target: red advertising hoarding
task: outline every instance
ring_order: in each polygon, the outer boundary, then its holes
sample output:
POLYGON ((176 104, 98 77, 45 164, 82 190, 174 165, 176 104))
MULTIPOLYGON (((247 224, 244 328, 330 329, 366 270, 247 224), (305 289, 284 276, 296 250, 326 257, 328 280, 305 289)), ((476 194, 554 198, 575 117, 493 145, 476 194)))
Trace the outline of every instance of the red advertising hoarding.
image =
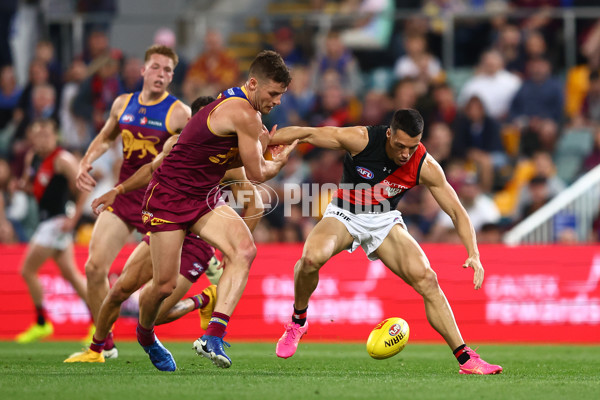
MULTIPOLYGON (((600 246, 532 246, 528 247, 480 246, 482 261, 486 271, 484 285, 479 291, 473 290, 472 271, 461 268, 466 256, 464 248, 452 245, 423 245, 424 249, 453 310, 463 336, 467 342, 501 342, 600 343, 600 246)), ((321 271, 319 287, 312 297, 308 312, 310 327, 306 340, 365 340, 373 326, 386 317, 398 316, 406 320, 411 327, 411 341, 441 341, 440 337, 427 323, 422 298, 411 288, 392 273, 380 262, 370 262, 360 249, 354 254, 342 253, 325 265, 321 271)), ((228 339, 276 341, 283 331, 283 324, 290 319, 293 301, 293 267, 302 250, 301 245, 260 245, 245 292, 228 327, 228 339)), ((0 321, 0 339, 10 339, 30 325, 34 319, 33 306, 18 271, 25 246, 2 246, 0 250, 0 321)), ((89 317, 85 306, 59 274, 56 267, 49 261, 40 271, 49 316, 55 327, 54 339, 71 339, 83 337, 89 326, 89 317)), ((193 340, 201 334, 197 313, 193 313, 176 322, 156 328, 162 340, 193 340)), ((135 317, 118 320, 115 330, 117 339, 133 339, 135 335, 135 317)), ((133 247, 124 249, 111 270, 118 274, 133 247)), ((77 262, 82 270, 87 254, 87 248, 77 248, 77 262)), ((192 288, 190 295, 201 291, 209 282, 203 277, 192 288)), ((126 313, 135 313, 136 303, 134 299, 126 304, 126 313)))

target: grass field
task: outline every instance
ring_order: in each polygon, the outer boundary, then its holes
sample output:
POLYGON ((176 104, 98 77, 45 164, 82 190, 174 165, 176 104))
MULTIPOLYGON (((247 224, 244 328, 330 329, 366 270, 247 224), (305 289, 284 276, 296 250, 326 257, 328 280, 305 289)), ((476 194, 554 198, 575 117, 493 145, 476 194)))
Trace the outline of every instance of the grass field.
POLYGON ((173 373, 163 373, 156 370, 137 343, 119 343, 120 357, 102 364, 63 364, 62 360, 82 346, 71 342, 51 342, 22 345, 0 341, 0 400, 25 399, 177 399, 469 399, 600 399, 600 346, 547 346, 485 345, 478 350, 485 359, 503 365, 505 373, 495 376, 459 376, 457 363, 444 345, 409 344, 403 352, 389 360, 377 361, 369 358, 362 344, 302 343, 297 354, 288 360, 278 359, 274 353, 274 343, 233 343, 228 352, 234 363, 228 370, 217 369, 208 360, 195 356, 190 343, 166 343, 178 363, 178 370, 173 373))

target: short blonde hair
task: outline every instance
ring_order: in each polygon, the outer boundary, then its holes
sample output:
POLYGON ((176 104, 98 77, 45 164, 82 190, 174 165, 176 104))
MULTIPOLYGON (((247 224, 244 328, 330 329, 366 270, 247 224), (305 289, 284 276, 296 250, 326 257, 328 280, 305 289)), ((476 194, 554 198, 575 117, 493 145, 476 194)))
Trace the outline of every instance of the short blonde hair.
POLYGON ((153 54, 159 54, 170 58, 173 62, 175 68, 177 65, 179 60, 177 55, 173 49, 167 46, 163 45, 156 44, 151 46, 146 50, 145 55, 144 62, 147 62, 153 54))

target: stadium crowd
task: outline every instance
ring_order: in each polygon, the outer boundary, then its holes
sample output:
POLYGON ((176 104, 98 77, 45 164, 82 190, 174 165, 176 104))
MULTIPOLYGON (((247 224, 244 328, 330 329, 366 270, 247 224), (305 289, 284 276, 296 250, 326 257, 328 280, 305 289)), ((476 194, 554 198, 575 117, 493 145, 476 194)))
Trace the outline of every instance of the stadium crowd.
MULTIPOLYGON (((504 232, 548 202, 582 174, 600 163, 600 21, 586 20, 577 37, 580 62, 568 69, 562 64, 564 49, 559 25, 541 11, 529 17, 513 18, 498 16, 485 21, 456 27, 456 66, 445 69, 440 60, 442 56, 440 16, 453 1, 382 1, 314 1, 314 8, 334 7, 341 12, 369 14, 363 25, 345 22, 335 24, 323 38, 283 22, 265 34, 264 47, 278 51, 292 70, 293 80, 279 107, 264 119, 266 127, 295 125, 318 126, 386 125, 395 109, 416 108, 424 116, 426 128, 422 140, 428 150, 441 165, 468 212, 481 242, 499 243, 504 232), (423 12, 401 21, 393 20, 394 7, 409 7, 423 12), (578 164, 562 165, 564 149, 579 148, 578 164), (377 25, 373 35, 365 35, 364 25, 377 25), (592 146, 577 146, 583 136, 590 139, 592 146)), ((21 189, 25 155, 31 146, 29 133, 32 122, 44 117, 57 120, 62 146, 80 157, 105 121, 113 101, 118 95, 141 89, 141 54, 125 54, 111 43, 105 28, 89 30, 84 51, 72 59, 70 65, 60 65, 55 40, 41 37, 29 62, 27 83, 19 86, 7 43, 0 43, 0 175, 0 243, 27 242, 37 223, 35 201, 21 189)), ((245 74, 220 31, 210 29, 203 38, 203 49, 194 60, 181 57, 170 91, 189 104, 199 95, 212 95, 243 82, 245 74)), ((343 153, 300 145, 281 174, 269 183, 283 201, 292 185, 300 185, 325 208, 329 193, 317 193, 322 184, 337 184, 342 171, 343 153)), ((412 234, 420 242, 457 242, 452 223, 425 189, 416 188, 407 193, 399 207, 412 234)), ((320 216, 304 212, 300 203, 287 209, 265 196, 268 212, 254 232, 256 242, 303 242, 320 216)), ((115 148, 95 163, 93 171, 98 184, 89 201, 114 185, 121 149, 115 148)), ((95 218, 89 206, 77 229, 76 241, 86 244, 95 218)), ((153 42, 176 48, 177 36, 168 28, 157 28, 153 42)), ((568 243, 575 241, 573 222, 566 221, 556 240, 568 243)), ((557 6, 559 1, 512 1, 513 6, 542 5, 557 6)), ((600 222, 596 221, 592 241, 599 241, 600 222)), ((459 2, 464 7, 477 7, 476 1, 459 2)), ((0 8, 1 21, 12 11, 0 8)))

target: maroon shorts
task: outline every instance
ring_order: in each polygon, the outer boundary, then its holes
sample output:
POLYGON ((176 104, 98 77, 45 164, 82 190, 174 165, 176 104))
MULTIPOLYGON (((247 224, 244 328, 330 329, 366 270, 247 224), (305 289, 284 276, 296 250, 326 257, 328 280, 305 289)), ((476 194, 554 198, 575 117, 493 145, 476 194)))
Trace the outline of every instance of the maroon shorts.
MULTIPOLYGON (((195 283, 201 275, 205 272, 208 267, 209 263, 215 252, 213 247, 208 244, 197 236, 190 233, 188 233, 185 238, 182 247, 180 269, 180 274, 182 275, 192 283, 195 283)), ((149 245, 150 239, 150 235, 144 235, 142 240, 149 245)))
POLYGON ((188 231, 200 218, 214 209, 225 204, 221 197, 217 199, 209 195, 204 198, 199 199, 186 196, 174 190, 159 182, 153 178, 150 182, 143 201, 142 214, 142 220, 148 231, 153 232, 180 230, 188 231))
POLYGON ((144 197, 144 190, 142 189, 117 196, 113 204, 107 209, 126 223, 132 226, 141 233, 144 234, 149 230, 144 225, 141 217, 140 216, 140 212, 142 208, 142 201, 144 197))

